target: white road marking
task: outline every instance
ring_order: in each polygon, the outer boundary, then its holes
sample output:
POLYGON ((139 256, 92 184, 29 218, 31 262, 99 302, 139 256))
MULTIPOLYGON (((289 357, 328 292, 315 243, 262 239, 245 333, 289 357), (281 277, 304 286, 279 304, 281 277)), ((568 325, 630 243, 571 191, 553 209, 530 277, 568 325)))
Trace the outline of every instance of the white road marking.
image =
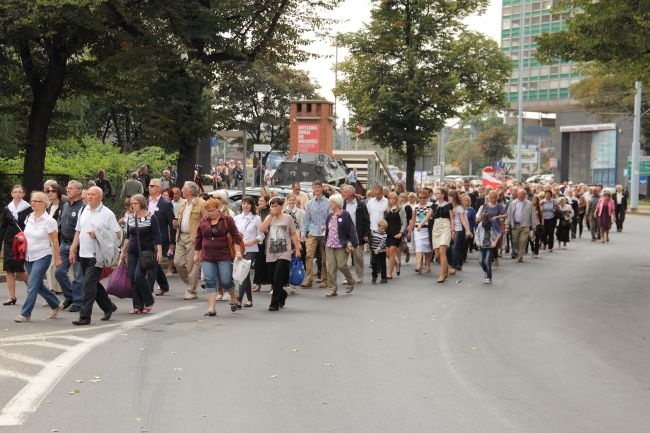
MULTIPOLYGON (((75 364, 79 361, 90 351, 101 344, 105 343, 123 331, 154 321, 179 311, 185 311, 197 308, 199 306, 186 306, 159 313, 140 319, 119 324, 119 328, 105 333, 99 334, 71 347, 52 361, 35 376, 28 379, 28 384, 12 398, 0 413, 0 426, 7 426, 22 425, 28 415, 36 411, 41 402, 45 397, 75 364)), ((39 334, 43 337, 47 335, 39 334)))
POLYGON ((16 353, 8 352, 0 349, 0 358, 8 359, 24 363, 36 365, 45 366, 49 363, 47 361, 16 353))
POLYGON ((26 375, 21 374, 14 371, 0 369, 0 376, 14 378, 22 380, 28 382, 31 380, 31 377, 26 375))
POLYGON ((0 347, 5 347, 12 346, 10 347, 21 346, 28 346, 26 345, 38 346, 48 348, 52 348, 62 350, 67 350, 72 346, 46 341, 42 341, 23 341, 11 344, 5 343, 0 344, 0 347))

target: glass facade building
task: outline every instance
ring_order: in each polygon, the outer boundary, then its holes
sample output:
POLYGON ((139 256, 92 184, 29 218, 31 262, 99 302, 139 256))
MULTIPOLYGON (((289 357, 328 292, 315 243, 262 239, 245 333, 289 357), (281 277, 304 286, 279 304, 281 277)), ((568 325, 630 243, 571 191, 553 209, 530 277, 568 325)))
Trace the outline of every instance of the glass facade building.
POLYGON ((563 30, 566 21, 569 17, 569 13, 559 14, 552 8, 557 5, 558 0, 502 0, 501 50, 512 58, 513 72, 507 88, 507 95, 512 109, 516 109, 518 97, 519 61, 520 49, 520 32, 523 31, 523 66, 522 73, 524 89, 524 104, 526 111, 555 112, 575 107, 575 102, 571 98, 569 92, 569 86, 579 81, 582 76, 574 70, 574 64, 570 62, 561 62, 549 64, 539 63, 535 57, 536 47, 535 38, 541 34, 563 30), (522 1, 524 11, 522 16, 522 1))

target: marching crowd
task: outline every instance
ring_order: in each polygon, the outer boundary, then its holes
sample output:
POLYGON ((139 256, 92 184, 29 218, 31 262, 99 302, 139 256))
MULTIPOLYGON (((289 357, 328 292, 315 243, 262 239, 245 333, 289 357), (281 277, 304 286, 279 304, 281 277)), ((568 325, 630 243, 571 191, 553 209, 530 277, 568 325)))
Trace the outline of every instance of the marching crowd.
POLYGON ((401 176, 393 189, 376 185, 363 196, 357 193, 355 176, 337 191, 319 181, 312 182, 311 199, 296 182, 285 198, 263 187, 258 198, 242 197, 240 214, 235 215, 223 189, 206 195, 195 181, 186 181, 181 188, 175 187, 175 174, 170 166, 159 178, 148 175, 145 165, 126 182, 121 194, 125 200, 124 214, 116 216, 103 202, 104 196, 114 194, 102 171, 86 190, 80 181, 70 180, 65 189, 52 180, 45 182, 43 191, 33 191, 25 201, 25 188, 16 184, 11 191, 12 200, 0 213, 0 238, 8 289, 7 306, 17 305, 16 282, 23 281, 28 288, 16 322, 29 322, 39 294, 46 300, 50 318, 56 318, 62 310, 80 314, 73 325, 90 325, 95 301, 103 313, 101 320, 110 320, 116 309, 102 281, 117 264, 125 268, 133 306, 131 314, 151 314, 156 298, 169 295, 169 277, 176 272, 185 286, 184 300, 197 299, 200 286, 207 292, 207 317, 216 316, 217 301, 229 299, 231 312, 253 306, 253 294, 270 285, 270 312, 284 308, 288 294, 318 284, 329 297, 339 296, 338 273, 343 274, 345 293, 351 293, 364 279, 366 254, 370 256, 371 284, 384 284, 401 276, 402 263, 415 259, 415 273, 428 274, 437 266, 437 283, 443 284, 449 276, 462 271, 469 252, 478 251, 486 285, 492 284, 492 269, 504 254, 521 263, 527 255, 538 257, 541 250, 565 249, 572 240, 582 237, 585 225, 593 242, 608 243, 612 223, 622 232, 628 198, 619 184, 614 192, 598 186, 563 184, 471 187, 469 182, 452 182, 408 193, 401 176), (289 283, 295 261, 304 266, 304 279, 289 283), (232 272, 245 263, 245 275, 236 282, 232 272))

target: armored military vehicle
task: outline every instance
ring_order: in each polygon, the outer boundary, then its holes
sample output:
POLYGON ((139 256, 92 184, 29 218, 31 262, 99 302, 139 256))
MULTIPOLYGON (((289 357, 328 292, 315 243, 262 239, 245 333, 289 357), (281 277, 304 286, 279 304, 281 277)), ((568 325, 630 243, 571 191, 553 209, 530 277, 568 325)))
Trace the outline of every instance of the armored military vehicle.
POLYGON ((281 162, 273 175, 272 180, 275 185, 287 185, 293 182, 311 182, 314 180, 319 180, 324 183, 338 186, 345 182, 348 171, 347 167, 340 161, 322 153, 312 154, 304 154, 296 153, 292 159, 281 162))

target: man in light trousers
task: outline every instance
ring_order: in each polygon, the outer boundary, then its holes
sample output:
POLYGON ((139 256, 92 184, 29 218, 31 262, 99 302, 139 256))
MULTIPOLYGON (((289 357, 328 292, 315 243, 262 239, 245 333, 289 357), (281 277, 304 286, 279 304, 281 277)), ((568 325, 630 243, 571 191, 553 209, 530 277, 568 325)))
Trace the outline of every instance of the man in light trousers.
POLYGON ((517 251, 517 261, 522 263, 529 237, 533 231, 533 212, 532 203, 526 197, 526 191, 523 189, 518 189, 516 199, 511 201, 507 210, 507 216, 506 227, 512 227, 512 239, 517 251))

